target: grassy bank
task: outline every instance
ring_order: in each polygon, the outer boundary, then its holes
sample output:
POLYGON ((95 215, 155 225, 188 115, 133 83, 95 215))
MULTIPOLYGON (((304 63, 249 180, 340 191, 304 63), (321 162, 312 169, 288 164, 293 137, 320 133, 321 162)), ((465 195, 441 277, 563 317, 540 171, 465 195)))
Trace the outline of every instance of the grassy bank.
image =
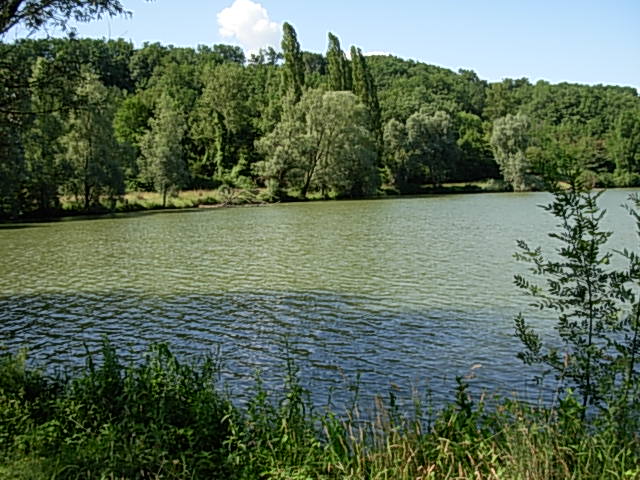
MULTIPOLYGON (((122 212, 148 210, 166 209, 195 208, 201 206, 227 206, 258 203, 263 202, 259 191, 254 191, 224 187, 213 190, 196 190, 180 191, 168 196, 164 206, 161 194, 154 192, 129 192, 119 197, 113 199, 103 198, 99 205, 94 206, 93 211, 97 213, 104 212, 122 212)), ((64 214, 85 213, 83 206, 79 204, 72 198, 63 198, 61 207, 64 214)))
MULTIPOLYGON (((27 215, 28 218, 44 218, 93 214, 103 214, 166 209, 179 209, 205 207, 222 207, 271 203, 275 200, 269 196, 265 189, 246 189, 223 186, 217 189, 207 190, 191 190, 177 191, 167 197, 164 207, 161 193, 139 191, 129 192, 121 196, 112 198, 105 197, 87 210, 80 200, 70 197, 61 197, 60 208, 46 212, 36 211, 27 215)), ((437 188, 425 185, 410 194, 450 194, 490 192, 505 191, 504 183, 488 180, 478 182, 445 184, 437 188)), ((293 191, 282 197, 282 201, 326 200, 334 197, 323 197, 319 194, 311 195, 307 199, 300 198, 300 192, 293 191)), ((381 196, 399 196, 398 192, 391 188, 382 189, 381 196)))
POLYGON ((315 479, 414 479, 465 478, 469 479, 640 478, 640 442, 636 432, 603 413, 584 422, 580 405, 570 396, 553 409, 541 409, 505 399, 489 410, 482 401, 470 398, 463 383, 447 408, 426 416, 418 402, 413 412, 400 412, 392 400, 380 398, 374 406, 357 405, 347 412, 312 409, 292 363, 283 366, 287 373, 285 385, 277 392, 265 391, 257 380, 254 396, 240 408, 216 381, 218 370, 215 362, 208 360, 195 365, 180 363, 165 346, 156 346, 133 366, 123 365, 110 345, 105 343, 101 356, 71 378, 49 377, 26 365, 24 355, 3 354, 0 364, 0 478, 15 479, 62 478, 94 478, 315 479), (374 411, 372 416, 360 418, 360 410, 374 411))

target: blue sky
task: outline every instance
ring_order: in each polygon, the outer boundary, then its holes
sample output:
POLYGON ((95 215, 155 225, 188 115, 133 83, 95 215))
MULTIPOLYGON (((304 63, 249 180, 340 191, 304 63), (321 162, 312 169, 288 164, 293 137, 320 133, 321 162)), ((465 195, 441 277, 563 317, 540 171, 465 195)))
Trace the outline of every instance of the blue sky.
POLYGON ((249 51, 270 42, 278 46, 282 21, 287 21, 294 26, 303 50, 325 52, 328 31, 338 35, 345 50, 352 44, 360 46, 364 52, 384 52, 433 64, 456 70, 460 68, 472 69, 482 78, 490 81, 526 77, 533 82, 542 79, 555 83, 565 81, 580 83, 628 85, 640 89, 640 0, 439 0, 378 1, 350 0, 297 1, 289 0, 158 0, 149 3, 142 0, 121 0, 134 15, 129 19, 119 17, 77 26, 78 35, 99 38, 124 38, 139 46, 146 41, 183 46, 222 43, 241 45, 249 51))

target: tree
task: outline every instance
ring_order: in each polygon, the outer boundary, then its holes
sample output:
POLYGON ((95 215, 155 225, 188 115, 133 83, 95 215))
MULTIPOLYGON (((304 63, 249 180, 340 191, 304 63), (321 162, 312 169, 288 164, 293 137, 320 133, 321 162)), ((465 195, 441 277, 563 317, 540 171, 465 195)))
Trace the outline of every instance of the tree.
POLYGON ((149 127, 149 121, 152 116, 152 109, 148 102, 140 92, 125 98, 119 106, 114 117, 114 132, 116 140, 121 144, 122 158, 121 162, 128 188, 134 187, 138 177, 137 159, 140 152, 140 142, 149 127))
POLYGON ((395 119, 391 119, 385 126, 383 135, 385 150, 385 166, 390 180, 395 187, 402 193, 406 191, 413 169, 411 163, 412 158, 411 149, 407 136, 406 126, 402 123, 395 119))
POLYGON ((559 124, 539 123, 529 130, 530 143, 526 152, 528 163, 535 172, 546 178, 552 178, 570 183, 576 179, 594 186, 596 181, 595 176, 601 162, 600 150, 602 149, 601 142, 597 142, 578 125, 570 121, 563 121, 559 124))
POLYGON ((191 136, 199 151, 199 156, 190 167, 192 175, 222 181, 239 161, 241 157, 248 157, 252 151, 255 134, 253 130, 249 99, 250 95, 248 71, 243 67, 234 63, 228 63, 216 66, 210 66, 204 70, 204 89, 191 116, 191 136))
POLYGON ((505 79, 501 82, 497 83, 492 83, 486 90, 486 95, 483 113, 486 119, 493 120, 510 115, 515 115, 519 110, 522 105, 528 102, 531 95, 531 85, 526 77, 519 79, 505 79))
POLYGON ((302 54, 295 30, 288 22, 283 23, 283 36, 281 44, 284 58, 283 75, 283 83, 284 91, 291 94, 295 103, 299 100, 302 94, 305 83, 305 68, 302 54))
POLYGON ((0 217, 15 217, 21 213, 22 203, 20 196, 21 186, 25 175, 24 152, 22 141, 30 117, 21 113, 30 111, 30 102, 29 93, 25 84, 31 76, 30 65, 30 57, 32 53, 29 48, 20 48, 0 42, 0 217))
POLYGON ((0 217, 17 217, 21 212, 20 185, 24 178, 25 167, 24 162, 24 153, 21 141, 20 130, 22 126, 12 118, 8 118, 4 115, 0 115, 0 217))
POLYGON ((186 180, 187 176, 182 142, 186 129, 185 119, 176 101, 164 93, 160 98, 156 107, 155 116, 150 122, 151 129, 142 137, 140 146, 141 150, 140 169, 143 180, 153 185, 154 189, 162 195, 162 206, 165 207, 167 195, 172 189, 181 187, 186 180))
POLYGON ((290 105, 285 112, 281 121, 277 123, 274 129, 268 134, 256 141, 256 150, 265 156, 265 159, 254 164, 253 169, 254 173, 264 181, 271 197, 275 199, 280 199, 286 196, 286 188, 299 186, 300 172, 299 165, 302 145, 293 139, 301 139, 304 135, 304 118, 290 105))
POLYGON ((21 25, 25 27, 30 34, 48 25, 52 25, 63 29, 67 28, 67 20, 72 19, 79 22, 84 22, 107 15, 113 16, 127 13, 119 0, 6 0, 0 6, 0 37, 5 35, 14 26, 21 25))
POLYGON ((323 92, 319 90, 308 90, 297 105, 289 107, 285 112, 282 120, 271 133, 262 138, 257 144, 257 148, 266 155, 266 159, 256 164, 255 171, 277 192, 285 188, 299 189, 303 199, 312 189, 325 194, 331 190, 337 195, 360 196, 373 193, 377 187, 377 173, 375 167, 375 151, 368 125, 366 110, 351 92, 323 92))
MULTIPOLYGON (((619 404, 618 392, 623 391, 622 406, 626 408, 627 394, 634 388, 637 395, 638 364, 637 360, 640 344, 640 329, 638 297, 629 284, 637 289, 639 283, 640 261, 637 255, 624 251, 623 256, 629 260, 629 271, 618 271, 610 269, 611 252, 604 250, 612 232, 602 230, 602 222, 605 212, 598 207, 598 200, 602 192, 596 194, 580 189, 579 182, 574 181, 569 189, 554 189, 552 202, 543 208, 558 220, 558 231, 549 235, 559 243, 554 257, 544 255, 541 248, 532 249, 523 241, 518 242, 519 250, 515 257, 531 265, 530 271, 542 281, 538 283, 517 274, 515 284, 533 299, 532 306, 557 313, 556 331, 558 338, 544 341, 520 313, 515 320, 516 334, 526 349, 518 355, 527 364, 539 364, 548 368, 564 388, 578 388, 583 407, 594 406, 607 409, 619 404), (626 314, 622 307, 624 303, 633 305, 626 314)), ((636 211, 631 210, 640 229, 639 217, 636 211)))
POLYGON ((496 178, 500 177, 499 168, 493 156, 493 153, 485 132, 486 125, 479 116, 466 112, 458 112, 456 116, 456 121, 458 132, 456 142, 460 153, 456 171, 452 176, 452 181, 470 181, 478 179, 496 178))
POLYGON ((361 49, 351 46, 352 75, 352 90, 357 97, 361 99, 362 103, 366 106, 369 113, 370 128, 375 137, 379 161, 381 161, 383 152, 382 138, 383 134, 382 127, 382 119, 381 112, 376 85, 365 58, 362 53, 361 49))
POLYGON ((221 44, 215 44, 213 48, 212 52, 215 57, 219 58, 220 63, 235 63, 239 65, 244 65, 246 59, 243 51, 241 47, 221 44))
POLYGON ((25 208, 37 210, 42 213, 47 213, 59 206, 58 194, 62 181, 60 159, 61 150, 59 138, 64 134, 64 124, 59 105, 60 100, 55 90, 50 89, 45 77, 48 73, 47 63, 51 63, 40 56, 35 63, 30 81, 31 87, 31 110, 42 112, 34 117, 23 140, 25 160, 25 208))
POLYGON ((113 120, 116 104, 114 93, 102 84, 95 74, 85 72, 75 94, 82 100, 83 107, 73 110, 67 122, 67 133, 61 138, 62 152, 62 163, 66 171, 67 179, 64 186, 67 192, 82 200, 83 207, 86 211, 98 203, 102 194, 107 194, 112 197, 123 192, 124 188, 121 167, 119 161, 120 156, 119 147, 115 139, 113 129, 113 120))
POLYGON ((485 103, 487 86, 487 82, 479 79, 476 73, 472 70, 459 69, 457 80, 455 86, 457 101, 462 106, 462 110, 476 115, 481 116, 485 103))
POLYGON ((329 89, 334 91, 351 90, 351 73, 349 65, 345 55, 341 48, 339 39, 329 31, 328 36, 328 48, 326 56, 327 57, 329 78, 329 89))
POLYGON ((163 64, 169 52, 168 48, 156 42, 152 43, 145 42, 142 48, 137 49, 130 58, 129 67, 132 79, 138 89, 143 89, 147 87, 149 81, 157 68, 163 64))
POLYGON ((490 142, 492 146, 496 160, 505 181, 509 183, 513 187, 514 191, 521 191, 529 189, 526 176, 529 168, 529 163, 526 156, 526 151, 528 144, 528 140, 529 119, 524 115, 520 113, 516 115, 509 114, 504 117, 497 119, 494 124, 490 142))
POLYGON ((424 167, 433 186, 437 188, 444 180, 448 172, 456 161, 458 152, 456 144, 452 119, 448 113, 442 111, 438 111, 431 115, 422 111, 414 113, 407 121, 406 126, 408 143, 411 149, 411 155, 415 157, 415 162, 424 167))
POLYGON ((273 47, 269 46, 266 48, 262 48, 256 53, 252 53, 249 59, 248 63, 251 65, 275 65, 284 58, 281 52, 277 52, 273 47))
MULTIPOLYGON (((620 113, 607 137, 607 148, 610 157, 615 163, 617 176, 630 176, 634 174, 640 178, 640 105, 635 110, 629 109, 624 110, 620 113)), ((640 181, 637 177, 636 182, 640 181)))
POLYGON ((359 197, 373 194, 378 186, 378 174, 376 166, 377 155, 376 142, 368 127, 368 117, 366 108, 359 104, 356 97, 349 92, 326 92, 322 97, 322 102, 319 108, 308 109, 307 124, 311 145, 315 150, 315 172, 313 168, 314 161, 310 162, 310 169, 302 191, 306 195, 309 186, 313 185, 323 193, 327 190, 333 191, 337 196, 359 197))
MULTIPOLYGON (((0 57, 0 132, 4 140, 0 142, 0 215, 4 215, 8 212, 13 216, 21 210, 21 200, 17 197, 21 182, 24 178, 25 169, 23 149, 17 134, 25 128, 23 117, 41 113, 29 110, 27 99, 32 86, 28 81, 31 71, 25 74, 17 71, 4 51, 0 57)), ((127 13, 119 0, 7 0, 0 3, 0 41, 15 27, 22 26, 30 35, 42 28, 50 26, 66 29, 68 19, 83 22, 105 15, 115 15, 127 13)), ((73 73, 78 82, 80 72, 70 67, 70 64, 63 64, 64 71, 56 73, 45 81, 55 84, 57 77, 69 78, 73 73)), ((6 48, 16 51, 21 49, 12 45, 6 48)), ((28 71, 31 65, 24 65, 28 71)), ((65 108, 67 104, 58 107, 65 108)))

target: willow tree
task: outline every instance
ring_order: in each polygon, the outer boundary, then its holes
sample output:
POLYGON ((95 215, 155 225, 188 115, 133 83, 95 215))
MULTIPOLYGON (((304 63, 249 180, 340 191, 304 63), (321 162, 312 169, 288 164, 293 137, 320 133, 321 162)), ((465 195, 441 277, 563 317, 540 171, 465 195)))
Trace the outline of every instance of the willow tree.
POLYGON ((496 120, 494 124, 490 142, 494 153, 495 158, 505 181, 509 183, 513 187, 514 191, 522 191, 528 188, 526 176, 529 168, 529 163, 526 156, 526 151, 528 144, 528 139, 529 121, 526 115, 519 113, 516 115, 509 114, 496 120))
POLYGON ((116 104, 115 92, 102 84, 95 74, 85 72, 76 94, 82 106, 76 108, 70 113, 67 123, 67 132, 61 139, 61 167, 66 170, 66 179, 64 186, 66 192, 81 200, 85 210, 99 203, 101 195, 106 194, 112 197, 123 192, 124 188, 120 163, 119 146, 114 138, 113 123, 116 104))
POLYGON ((438 111, 430 115, 423 111, 414 113, 406 122, 407 139, 412 152, 413 162, 423 167, 431 183, 435 187, 441 185, 457 159, 458 149, 455 140, 455 135, 453 121, 448 113, 442 111, 438 111))
POLYGON ((410 179, 415 170, 412 166, 412 157, 405 124, 395 119, 391 119, 385 126, 383 134, 385 153, 385 164, 386 174, 389 180, 401 193, 406 191, 410 179))
POLYGON ((308 90, 298 103, 286 111, 282 120, 271 133, 262 138, 256 145, 265 156, 265 160, 256 164, 255 171, 276 191, 288 188, 298 190, 303 198, 313 190, 325 195, 330 191, 337 195, 360 196, 373 193, 377 187, 377 171, 375 167, 375 146, 369 129, 366 109, 351 92, 323 92, 319 90, 308 90))

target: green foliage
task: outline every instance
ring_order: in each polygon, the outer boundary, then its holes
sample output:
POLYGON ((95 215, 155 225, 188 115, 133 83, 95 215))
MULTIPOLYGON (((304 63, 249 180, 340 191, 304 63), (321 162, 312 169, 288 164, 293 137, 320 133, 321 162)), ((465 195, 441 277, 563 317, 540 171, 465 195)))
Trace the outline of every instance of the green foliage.
POLYGON ((352 78, 352 91, 361 101, 367 108, 369 115, 370 129, 374 136, 378 155, 381 162, 383 147, 382 143, 383 137, 382 115, 378 97, 377 87, 366 60, 359 47, 351 46, 352 78))
POLYGON ((414 161, 415 157, 411 155, 411 151, 408 139, 405 125, 395 119, 391 119, 385 126, 383 133, 383 139, 385 147, 385 165, 390 182, 401 192, 407 191, 409 180, 415 176, 416 166, 414 161))
POLYGON ((212 360, 206 360, 198 367, 181 364, 163 345, 153 347, 140 366, 126 368, 121 365, 113 346, 105 342, 102 351, 102 361, 98 367, 90 356, 86 368, 81 376, 63 385, 60 380, 50 380, 24 367, 24 358, 4 356, 0 365, 0 396, 8 401, 2 403, 0 445, 9 460, 16 456, 35 460, 42 477, 83 478, 142 478, 161 476, 165 478, 183 478, 187 476, 212 478, 225 473, 223 440, 228 436, 228 414, 234 409, 214 388, 217 366, 212 360))
POLYGON ((66 29, 68 19, 84 22, 105 15, 114 15, 127 13, 119 0, 42 0, 38 1, 10 0, 3 3, 0 9, 0 36, 5 35, 9 30, 18 25, 22 25, 31 33, 50 25, 66 29))
POLYGON ((516 115, 519 111, 521 105, 528 103, 531 96, 532 87, 529 81, 525 77, 520 79, 505 79, 501 82, 491 84, 486 91, 485 107, 482 115, 489 120, 493 121, 508 115, 516 115))
MULTIPOLYGON (((267 183, 271 187, 264 197, 274 199, 304 189, 305 182, 282 177, 284 163, 297 163, 282 156, 281 167, 273 160, 277 155, 264 148, 270 136, 307 89, 352 91, 365 107, 376 153, 374 180, 368 167, 354 189, 342 186, 324 194, 361 195, 375 190, 370 186, 385 183, 387 192, 416 193, 425 191, 424 183, 476 182, 499 178, 499 167, 514 189, 543 189, 540 178, 578 173, 583 181, 596 186, 632 186, 640 183, 639 145, 640 99, 633 88, 624 87, 540 83, 533 85, 525 78, 489 84, 470 70, 454 71, 387 55, 364 56, 355 46, 348 61, 336 35, 330 34, 327 55, 303 51, 291 24, 283 25, 283 53, 270 48, 253 55, 247 64, 238 46, 219 45, 184 48, 148 43, 137 49, 125 40, 61 39, 21 39, 10 44, 0 43, 0 211, 2 218, 61 213, 60 204, 70 205, 66 197, 79 195, 73 209, 86 209, 87 197, 73 178, 69 152, 68 126, 77 121, 86 104, 77 87, 89 73, 107 89, 110 107, 94 113, 108 123, 113 116, 112 134, 104 135, 104 150, 117 151, 118 175, 105 175, 89 198, 90 210, 122 190, 122 184, 133 190, 153 188, 152 179, 137 167, 146 162, 139 144, 150 129, 150 118, 163 94, 171 97, 184 115, 185 129, 180 143, 187 176, 183 177, 185 189, 212 189, 224 184, 247 189, 267 183), (403 145, 385 143, 384 127, 393 119, 405 127, 414 115, 432 116, 441 111, 449 117, 422 147, 423 154, 403 160, 414 147, 403 145), (517 126, 523 115, 527 117, 529 128, 517 126), (121 145, 112 144, 114 135, 121 145)), ((41 12, 23 10, 24 15, 43 15, 33 26, 61 22, 82 12, 84 20, 97 15, 118 13, 119 3, 73 1, 31 2, 41 12)), ((323 187, 311 183, 305 193, 323 193, 323 187)))
POLYGON ((640 162, 640 107, 633 109, 627 109, 620 112, 613 126, 613 129, 609 131, 607 138, 607 149, 611 159, 616 164, 616 172, 628 174, 639 172, 640 162))
POLYGON ((65 135, 60 139, 62 148, 60 161, 66 177, 63 187, 66 192, 82 202, 84 210, 88 211, 91 207, 98 204, 101 195, 106 194, 112 197, 123 193, 124 187, 118 145, 113 135, 114 92, 103 85, 94 74, 86 73, 76 91, 84 106, 73 110, 68 118, 65 135))
POLYGON ((257 149, 267 155, 265 161, 258 162, 254 168, 272 190, 273 195, 279 196, 284 188, 299 189, 303 198, 312 190, 326 194, 331 191, 338 195, 359 196, 370 194, 376 190, 375 151, 369 130, 366 110, 350 92, 324 92, 317 90, 308 90, 297 105, 284 112, 282 120, 273 131, 258 142, 257 149))
POLYGON ((85 368, 70 379, 51 378, 26 365, 24 355, 0 354, 0 478, 191 478, 268 479, 348 478, 352 479, 481 478, 637 478, 640 450, 637 437, 621 435, 616 423, 604 417, 590 429, 581 419, 582 406, 571 394, 564 397, 555 410, 534 408, 522 402, 494 399, 494 407, 488 409, 483 399, 472 399, 467 386, 460 378, 453 403, 425 420, 421 401, 416 398, 414 412, 400 412, 393 393, 376 399, 369 417, 359 415, 366 408, 355 394, 353 406, 344 414, 329 410, 319 415, 311 408, 308 394, 301 384, 300 374, 291 357, 287 357, 283 385, 272 392, 267 391, 257 375, 254 392, 244 407, 236 407, 217 386, 218 362, 210 358, 193 365, 181 363, 164 345, 152 346, 147 354, 129 366, 123 366, 113 345, 105 341, 100 357, 88 356, 85 368))
POLYGON ((455 121, 458 130, 456 142, 459 150, 458 163, 450 176, 456 181, 467 181, 479 178, 499 178, 499 167, 494 159, 492 150, 485 131, 486 125, 479 116, 471 113, 463 112, 459 112, 456 116, 455 121))
POLYGON ((394 119, 390 120, 385 127, 383 137, 385 146, 386 160, 385 165, 391 181, 401 192, 412 192, 412 185, 419 185, 428 179, 434 187, 438 187, 448 178, 451 171, 455 169, 459 154, 453 120, 447 112, 439 111, 429 114, 422 110, 410 116, 405 125, 394 119))
POLYGON ((176 188, 180 188, 185 182, 186 172, 182 142, 186 127, 182 113, 179 109, 178 105, 172 98, 165 94, 159 100, 155 116, 150 122, 151 129, 142 137, 140 146, 142 155, 139 167, 143 181, 152 184, 157 192, 161 194, 163 199, 162 206, 166 206, 166 199, 169 192, 176 188))
POLYGON ((417 163, 426 169, 427 175, 434 187, 439 186, 447 176, 447 172, 452 168, 457 159, 458 152, 455 140, 452 120, 448 112, 438 111, 431 115, 421 112, 416 113, 409 118, 406 125, 408 141, 417 163))
POLYGON ((326 56, 328 64, 329 84, 329 89, 337 91, 347 90, 351 90, 352 81, 350 68, 346 56, 342 50, 338 38, 330 32, 328 34, 328 40, 329 44, 326 56))
POLYGON ((250 87, 248 71, 233 62, 216 66, 209 65, 203 69, 204 88, 190 119, 190 137, 200 153, 199 159, 193 159, 190 165, 191 175, 195 177, 214 179, 221 181, 235 166, 240 166, 242 158, 246 158, 251 154, 256 133, 252 124, 251 113, 249 109, 250 87))
MULTIPOLYGON (((577 388, 584 408, 595 406, 601 409, 621 408, 627 413, 628 402, 638 404, 637 388, 631 388, 638 374, 636 362, 639 326, 636 317, 636 294, 632 291, 638 285, 636 256, 628 252, 623 253, 630 263, 629 271, 617 271, 610 268, 612 253, 604 249, 612 233, 602 230, 602 220, 605 213, 597 204, 600 194, 579 190, 575 185, 570 189, 555 191, 553 201, 544 208, 558 220, 558 231, 549 235, 559 243, 554 257, 545 256, 540 248, 532 249, 523 241, 518 242, 519 252, 515 258, 530 264, 532 273, 542 279, 541 283, 533 282, 520 275, 515 276, 515 284, 533 298, 533 306, 557 313, 556 333, 558 341, 544 341, 521 314, 515 319, 516 333, 526 348, 519 356, 526 364, 542 364, 550 370, 563 388, 577 388), (624 313, 623 305, 633 304, 632 313, 624 313), (627 395, 634 391, 632 399, 627 395)), ((631 209, 634 218, 638 219, 636 211, 631 209)))
POLYGON ((303 58, 296 32, 289 23, 285 22, 283 25, 283 35, 281 45, 284 59, 283 74, 283 89, 285 93, 291 95, 295 104, 302 95, 305 84, 305 72, 303 58))
POLYGON ((491 144, 493 148, 496 160, 505 181, 511 184, 515 191, 523 191, 529 189, 527 175, 529 168, 529 162, 526 156, 526 151, 528 144, 528 137, 529 121, 527 117, 521 114, 514 115, 508 114, 506 116, 498 119, 494 122, 493 131, 491 137, 491 144))

